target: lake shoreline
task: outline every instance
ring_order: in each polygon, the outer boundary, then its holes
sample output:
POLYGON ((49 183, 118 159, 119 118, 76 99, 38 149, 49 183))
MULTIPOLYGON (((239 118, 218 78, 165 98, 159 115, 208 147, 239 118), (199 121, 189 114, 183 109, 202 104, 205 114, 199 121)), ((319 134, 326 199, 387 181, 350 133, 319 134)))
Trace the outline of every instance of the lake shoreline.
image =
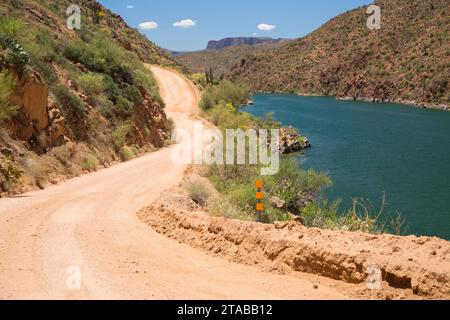
POLYGON ((386 103, 399 104, 413 107, 421 109, 438 110, 446 111, 450 111, 450 104, 435 104, 422 102, 418 102, 414 100, 392 99, 380 99, 367 97, 339 96, 331 96, 318 94, 304 93, 275 92, 261 91, 254 91, 254 94, 278 94, 295 95, 301 97, 324 97, 333 98, 339 101, 351 101, 372 103, 376 104, 381 103, 386 103))
POLYGON ((450 121, 450 114, 397 103, 375 104, 363 101, 344 101, 331 97, 304 97, 293 94, 254 94, 254 105, 242 108, 244 112, 249 112, 255 116, 262 117, 267 113, 274 112, 274 118, 284 125, 298 128, 308 137, 315 147, 307 151, 301 158, 302 167, 328 173, 334 182, 332 187, 326 192, 329 199, 342 199, 341 208, 350 208, 352 198, 356 197, 367 200, 374 205, 378 205, 380 196, 385 192, 387 197, 386 214, 400 212, 407 219, 409 227, 405 233, 435 237, 450 240, 450 232, 446 226, 450 226, 450 216, 447 209, 450 204, 443 190, 449 189, 449 183, 445 177, 450 175, 450 170, 446 165, 450 156, 450 146, 447 139, 450 121), (431 153, 427 152, 431 147, 435 151, 431 153))

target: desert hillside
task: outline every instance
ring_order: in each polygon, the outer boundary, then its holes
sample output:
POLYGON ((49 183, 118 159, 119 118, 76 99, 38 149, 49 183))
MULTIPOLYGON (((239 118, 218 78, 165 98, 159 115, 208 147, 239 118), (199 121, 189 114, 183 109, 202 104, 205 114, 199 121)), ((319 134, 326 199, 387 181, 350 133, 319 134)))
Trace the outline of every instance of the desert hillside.
POLYGON ((178 62, 187 67, 193 72, 197 73, 201 73, 212 70, 215 77, 220 78, 225 77, 237 61, 250 54, 259 52, 263 52, 280 46, 286 41, 280 41, 278 42, 266 43, 253 45, 243 44, 228 46, 219 49, 211 50, 205 50, 178 54, 174 57, 178 62))
POLYGON ((219 50, 228 47, 232 46, 251 45, 249 46, 264 44, 270 44, 285 41, 285 39, 275 39, 267 37, 231 37, 218 40, 210 40, 207 46, 207 50, 219 50))
POLYGON ((374 3, 382 8, 382 30, 369 30, 366 26, 366 7, 359 8, 338 16, 307 36, 269 51, 255 52, 235 63, 230 75, 231 79, 248 82, 254 90, 273 92, 287 92, 318 95, 329 95, 349 98, 382 101, 399 101, 444 108, 449 105, 450 97, 450 63, 449 2, 445 0, 379 0, 374 3))
POLYGON ((0 3, 0 79, 1 83, 0 102, 0 192, 15 192, 24 187, 42 187, 49 182, 57 182, 61 176, 69 177, 76 176, 85 171, 92 171, 120 160, 125 161, 141 153, 164 145, 172 126, 166 116, 155 80, 145 67, 144 63, 163 65, 183 69, 173 59, 137 31, 129 27, 123 19, 93 0, 56 1, 8 0, 0 3), (80 30, 70 30, 67 26, 67 8, 72 4, 79 5, 82 16, 80 30))

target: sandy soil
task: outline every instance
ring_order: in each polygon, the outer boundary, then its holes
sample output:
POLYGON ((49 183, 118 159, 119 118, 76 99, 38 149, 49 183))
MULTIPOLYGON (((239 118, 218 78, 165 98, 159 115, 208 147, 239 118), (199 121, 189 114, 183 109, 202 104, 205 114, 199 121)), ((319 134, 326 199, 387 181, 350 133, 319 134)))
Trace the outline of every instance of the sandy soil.
MULTIPOLYGON (((276 299, 344 299, 351 296, 353 285, 343 285, 338 281, 298 272, 292 275, 279 275, 265 272, 253 267, 232 263, 224 259, 212 256, 159 234, 141 222, 136 215, 139 210, 153 203, 163 191, 176 185, 182 178, 185 167, 173 165, 171 161, 171 149, 164 150, 88 175, 77 178, 41 191, 28 193, 15 198, 0 199, 0 298, 5 299, 276 299), (81 288, 77 291, 66 284, 74 277, 73 270, 80 270, 81 288)), ((151 67, 160 84, 162 96, 166 103, 169 116, 174 119, 178 127, 189 128, 196 117, 198 93, 190 83, 176 73, 155 67, 151 67)))
POLYGON ((450 242, 438 238, 410 236, 376 235, 352 232, 339 232, 305 227, 295 222, 278 222, 273 225, 227 219, 206 214, 204 209, 192 201, 186 191, 186 186, 193 181, 202 181, 206 187, 209 182, 187 169, 184 183, 162 194, 160 199, 150 206, 142 210, 138 214, 141 220, 160 233, 181 242, 203 250, 211 255, 225 258, 230 261, 254 266, 263 271, 294 275, 300 272, 317 275, 341 281, 340 289, 351 295, 366 299, 450 299, 450 242), (372 291, 367 287, 369 270, 379 271, 380 287, 372 291))

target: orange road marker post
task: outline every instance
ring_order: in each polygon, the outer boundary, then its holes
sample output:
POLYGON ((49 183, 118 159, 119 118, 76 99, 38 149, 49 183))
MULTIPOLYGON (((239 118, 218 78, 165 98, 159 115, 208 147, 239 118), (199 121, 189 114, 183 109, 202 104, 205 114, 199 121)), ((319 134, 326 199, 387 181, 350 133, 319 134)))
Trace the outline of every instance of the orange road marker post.
POLYGON ((264 206, 263 201, 264 197, 263 190, 263 181, 260 179, 259 178, 256 182, 256 186, 257 190, 256 197, 257 201, 256 208, 256 213, 258 218, 258 222, 262 222, 262 217, 264 210, 264 206))

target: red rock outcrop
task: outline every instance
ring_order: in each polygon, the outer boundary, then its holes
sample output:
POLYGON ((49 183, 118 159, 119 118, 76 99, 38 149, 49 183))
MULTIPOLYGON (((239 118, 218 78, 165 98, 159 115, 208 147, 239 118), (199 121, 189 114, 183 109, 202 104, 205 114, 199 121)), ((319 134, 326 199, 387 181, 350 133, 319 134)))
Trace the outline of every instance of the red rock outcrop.
POLYGON ((48 144, 53 145, 58 143, 63 140, 65 130, 64 119, 61 115, 57 106, 52 103, 49 103, 48 88, 43 81, 39 73, 31 71, 25 74, 19 79, 15 74, 16 82, 16 86, 10 98, 10 102, 19 108, 18 113, 10 124, 10 130, 13 137, 24 141, 28 141, 33 138, 33 135, 38 136, 43 132, 49 137, 48 144))
POLYGON ((141 85, 139 88, 140 92, 144 99, 140 106, 134 106, 132 119, 133 127, 133 132, 130 138, 132 144, 143 146, 149 143, 158 148, 164 146, 164 141, 169 138, 166 132, 167 130, 166 125, 167 117, 160 103, 150 96, 144 88, 141 85))

